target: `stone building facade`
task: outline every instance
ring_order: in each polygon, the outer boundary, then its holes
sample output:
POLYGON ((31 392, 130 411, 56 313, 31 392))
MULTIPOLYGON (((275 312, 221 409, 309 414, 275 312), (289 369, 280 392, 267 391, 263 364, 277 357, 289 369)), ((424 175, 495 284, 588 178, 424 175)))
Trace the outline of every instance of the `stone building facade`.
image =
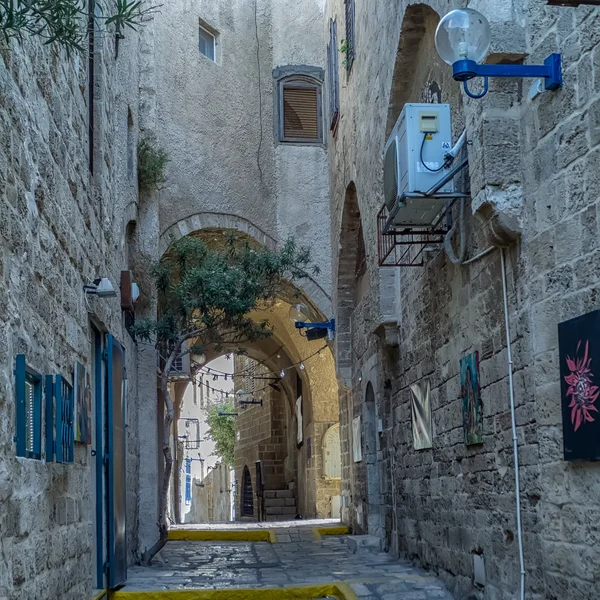
MULTIPOLYGON (((548 7, 543 0, 468 2, 490 20, 493 40, 488 62, 510 61, 539 64, 552 52, 562 53, 565 85, 557 92, 530 94, 530 80, 490 80, 490 92, 479 101, 466 98, 435 50, 432 39, 439 19, 453 7, 444 2, 355 3, 354 58, 349 69, 339 61, 340 117, 329 137, 332 230, 334 254, 334 302, 339 329, 336 346, 342 436, 344 517, 356 530, 380 536, 384 547, 440 572, 458 598, 509 599, 518 593, 520 582, 513 451, 501 255, 505 258, 518 448, 526 598, 597 598, 600 588, 597 529, 588 516, 598 514, 600 473, 596 462, 566 463, 563 459, 557 323, 598 308, 598 189, 599 8, 548 7), (451 104, 454 141, 466 127, 468 139, 468 179, 460 184, 470 191, 463 231, 468 264, 451 264, 442 247, 427 247, 423 267, 379 268, 376 217, 383 204, 383 146, 404 104, 408 102, 439 102, 451 104), (479 352, 484 444, 471 447, 464 444, 459 359, 474 351, 479 352), (430 380, 434 448, 413 450, 410 386, 430 380), (486 586, 474 586, 474 555, 485 558, 486 586), (363 458, 354 463, 352 424, 357 422, 363 458), (364 243, 366 269, 359 269, 361 238, 364 243)), ((329 0, 326 7, 326 31, 336 21, 339 41, 345 34, 347 1, 329 0)))
MULTIPOLYGON (((15 363, 18 355, 24 355, 28 366, 42 375, 63 375, 71 385, 76 361, 93 373, 94 331, 106 345, 106 335, 110 333, 124 346, 128 386, 126 446, 126 488, 117 490, 126 503, 127 537, 127 560, 131 565, 139 556, 138 520, 140 508, 140 399, 144 399, 138 380, 139 353, 123 325, 120 298, 86 298, 84 287, 97 277, 109 277, 117 290, 121 271, 129 268, 129 252, 135 252, 138 237, 128 223, 135 220, 139 206, 135 163, 139 124, 139 43, 136 35, 121 41, 119 58, 115 57, 113 38, 97 36, 91 61, 84 55, 67 56, 65 52, 26 37, 21 43, 0 41, 0 315, 0 505, 0 597, 9 599, 44 597, 83 598, 96 586, 96 548, 92 532, 96 525, 95 470, 97 445, 74 444, 74 462, 60 465, 46 451, 46 435, 42 435, 41 459, 15 457, 15 363)), ((48 414, 44 406, 42 424, 48 414)))

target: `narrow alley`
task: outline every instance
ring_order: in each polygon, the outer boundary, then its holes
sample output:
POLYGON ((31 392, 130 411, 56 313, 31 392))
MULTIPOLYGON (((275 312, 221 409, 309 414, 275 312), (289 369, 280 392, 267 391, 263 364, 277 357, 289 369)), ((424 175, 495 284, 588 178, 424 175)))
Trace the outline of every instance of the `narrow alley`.
POLYGON ((600 0, 0 0, 0 600, 600 600, 600 0))
MULTIPOLYGON (((211 541, 169 541, 150 567, 136 567, 130 570, 127 584, 114 595, 115 600, 174 599, 181 597, 164 592, 179 590, 238 590, 240 594, 223 593, 222 598, 241 599, 245 598, 315 600, 325 598, 372 600, 452 600, 453 598, 437 578, 405 561, 398 561, 376 548, 349 546, 353 541, 352 536, 341 535, 335 521, 310 520, 299 525, 295 522, 270 523, 270 541, 245 542, 241 541, 216 541, 220 531, 234 532, 243 537, 244 533, 265 530, 254 526, 235 526, 228 529, 176 529, 175 532, 210 532, 216 537, 211 541), (260 594, 252 595, 251 590, 260 590, 260 594)), ((190 593, 189 598, 213 598, 217 600, 221 597, 190 593)))

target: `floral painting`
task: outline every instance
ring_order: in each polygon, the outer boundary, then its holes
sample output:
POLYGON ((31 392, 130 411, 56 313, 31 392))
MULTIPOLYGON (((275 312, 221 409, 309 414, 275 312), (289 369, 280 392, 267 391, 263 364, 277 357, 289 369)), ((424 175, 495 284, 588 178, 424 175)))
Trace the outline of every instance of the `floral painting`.
POLYGON ((464 440, 466 445, 480 444, 483 443, 483 408, 480 391, 479 370, 479 360, 478 353, 476 352, 463 357, 460 361, 461 393, 463 418, 464 440))
POLYGON ((599 412, 600 382, 600 311, 595 311, 559 324, 559 347, 564 453, 565 460, 600 460, 600 417, 599 412))

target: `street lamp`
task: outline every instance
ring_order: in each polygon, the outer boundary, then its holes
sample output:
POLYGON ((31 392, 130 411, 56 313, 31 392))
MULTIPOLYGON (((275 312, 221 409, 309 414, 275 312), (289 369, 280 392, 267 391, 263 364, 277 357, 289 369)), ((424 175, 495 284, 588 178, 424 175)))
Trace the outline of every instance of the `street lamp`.
POLYGON ((463 82, 465 93, 472 98, 481 98, 488 92, 488 77, 540 78, 545 80, 545 90, 558 90, 562 85, 561 55, 555 53, 548 56, 542 65, 484 64, 478 64, 487 54, 491 40, 491 31, 489 23, 485 17, 477 11, 467 8, 450 11, 440 22, 435 33, 435 44, 440 57, 453 68, 453 79, 463 82), (472 93, 468 87, 468 80, 483 76, 484 82, 483 91, 479 94, 472 93))
POLYGON ((300 303, 291 306, 289 313, 290 318, 294 323, 297 330, 306 329, 306 338, 310 341, 326 337, 330 340, 333 340, 335 335, 335 318, 325 322, 310 322, 310 311, 306 305, 300 303))

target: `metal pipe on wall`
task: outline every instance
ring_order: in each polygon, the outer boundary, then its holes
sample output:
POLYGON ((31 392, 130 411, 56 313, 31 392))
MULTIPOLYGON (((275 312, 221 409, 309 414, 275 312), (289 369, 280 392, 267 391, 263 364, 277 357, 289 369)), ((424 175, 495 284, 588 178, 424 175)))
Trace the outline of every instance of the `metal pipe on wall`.
POLYGON ((513 440, 513 448, 515 471, 515 486, 517 526, 518 541, 520 565, 520 599, 524 600, 525 596, 525 574, 521 519, 520 488, 518 449, 518 442, 516 426, 515 405, 513 375, 513 366, 511 346, 508 300, 505 255, 505 249, 501 247, 501 263, 504 311, 507 349, 508 368, 510 403, 513 440))

